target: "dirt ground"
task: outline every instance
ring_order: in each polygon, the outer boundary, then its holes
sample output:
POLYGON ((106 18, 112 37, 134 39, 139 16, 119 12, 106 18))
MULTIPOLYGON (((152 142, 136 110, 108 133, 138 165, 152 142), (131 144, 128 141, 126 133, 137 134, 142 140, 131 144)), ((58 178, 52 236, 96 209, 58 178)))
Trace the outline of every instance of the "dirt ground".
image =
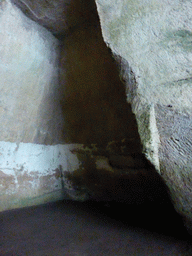
POLYGON ((88 201, 83 203, 71 201, 59 201, 54 203, 8 211, 0 213, 0 255, 4 256, 98 256, 139 255, 144 256, 153 255, 157 256, 164 255, 183 255, 188 256, 192 255, 192 251, 191 238, 183 226, 182 221, 170 205, 153 205, 133 206, 116 203, 105 203, 88 201))

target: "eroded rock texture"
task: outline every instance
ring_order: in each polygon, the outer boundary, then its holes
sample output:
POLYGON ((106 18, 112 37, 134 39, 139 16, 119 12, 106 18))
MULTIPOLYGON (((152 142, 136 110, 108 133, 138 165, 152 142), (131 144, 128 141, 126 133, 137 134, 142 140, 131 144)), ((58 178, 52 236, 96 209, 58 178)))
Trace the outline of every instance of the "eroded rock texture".
POLYGON ((127 87, 127 99, 131 104, 137 120, 139 128, 139 132, 146 156, 156 167, 159 172, 170 189, 172 200, 178 212, 183 215, 189 228, 192 220, 192 138, 191 134, 192 128, 191 110, 192 108, 192 88, 191 84, 192 78, 192 51, 191 53, 192 23, 191 17, 192 11, 192 5, 191 1, 122 1, 121 0, 115 1, 96 0, 98 10, 100 18, 103 36, 106 43, 112 50, 121 68, 121 75, 127 87))

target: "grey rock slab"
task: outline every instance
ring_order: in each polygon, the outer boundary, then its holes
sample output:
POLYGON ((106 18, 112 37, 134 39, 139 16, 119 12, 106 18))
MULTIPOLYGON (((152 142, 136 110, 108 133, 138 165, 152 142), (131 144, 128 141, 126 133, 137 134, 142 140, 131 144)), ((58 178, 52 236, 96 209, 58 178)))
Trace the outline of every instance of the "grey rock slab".
POLYGON ((191 136, 192 122, 191 118, 192 102, 192 54, 191 50, 192 26, 192 2, 176 0, 171 2, 166 0, 160 1, 129 1, 113 0, 109 1, 101 0, 96 0, 97 7, 100 19, 103 37, 106 43, 112 50, 119 64, 122 79, 127 87, 127 100, 132 104, 132 108, 136 116, 140 136, 143 146, 143 150, 148 159, 153 163, 159 173, 169 187, 172 200, 176 209, 187 221, 188 228, 192 219, 192 204, 191 155, 192 149, 191 136))
POLYGON ((61 111, 53 98, 57 98, 59 59, 59 42, 51 33, 25 16, 22 12, 8 1, 1 1, 0 6, 0 96, 0 141, 19 142, 31 142, 44 144, 58 142, 61 136, 60 129, 54 129, 57 123, 62 121, 61 111))

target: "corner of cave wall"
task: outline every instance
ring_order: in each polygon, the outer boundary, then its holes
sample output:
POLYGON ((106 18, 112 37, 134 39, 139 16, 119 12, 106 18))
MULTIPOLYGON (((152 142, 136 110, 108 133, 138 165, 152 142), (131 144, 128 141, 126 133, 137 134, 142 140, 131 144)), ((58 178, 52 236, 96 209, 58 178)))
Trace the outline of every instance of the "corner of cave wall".
MULTIPOLYGON (((12 204, 16 207, 66 198, 82 201, 89 199, 102 200, 114 200, 131 203, 153 202, 164 198, 164 185, 160 176, 155 172, 153 165, 159 171, 159 163, 158 152, 159 138, 157 130, 154 105, 145 100, 138 91, 139 78, 132 66, 111 44, 105 45, 100 29, 105 33, 101 24, 101 29, 96 10, 92 10, 92 5, 78 9, 73 18, 69 14, 71 9, 83 1, 72 1, 65 13, 65 19, 70 18, 68 24, 61 19, 57 31, 52 27, 60 16, 53 13, 53 20, 47 18, 50 10, 50 6, 40 9, 43 2, 38 1, 28 7, 29 1, 21 1, 14 0, 14 5, 5 5, 2 16, 4 27, 1 39, 8 43, 3 60, 3 67, 6 71, 2 78, 5 82, 3 88, 5 98, 1 103, 2 136, 1 151, 1 177, 4 182, 2 193, 3 209, 10 209, 12 204), (84 14, 89 13, 87 21, 80 10, 85 10, 84 14), (49 31, 56 35, 62 35, 58 40, 49 31), (17 7, 21 9, 30 19, 25 16, 17 7), (110 46, 114 56, 109 53, 110 46), (71 21, 73 28, 68 26, 71 21), (146 157, 152 164, 147 163, 146 157), (21 2, 26 3, 20 7, 21 2), (7 91, 12 92, 8 96, 7 91)), ((60 1, 52 2, 59 13, 67 6, 63 5, 61 9, 56 8, 60 1)))

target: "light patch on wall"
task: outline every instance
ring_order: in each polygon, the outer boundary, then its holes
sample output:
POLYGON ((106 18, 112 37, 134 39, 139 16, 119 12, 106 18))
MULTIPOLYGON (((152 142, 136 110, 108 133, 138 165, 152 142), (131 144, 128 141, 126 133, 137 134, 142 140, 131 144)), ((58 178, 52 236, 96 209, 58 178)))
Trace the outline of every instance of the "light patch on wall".
POLYGON ((155 112, 154 105, 152 104, 149 111, 149 124, 150 138, 148 141, 147 140, 145 145, 146 151, 145 155, 155 167, 158 172, 160 173, 160 169, 159 158, 158 154, 159 146, 160 142, 159 135, 156 123, 155 112))
POLYGON ((57 145, 51 146, 28 143, 14 143, 1 141, 0 144, 0 211, 26 206, 62 199, 67 199, 68 197, 63 188, 62 182, 63 176, 62 172, 67 170, 72 171, 77 168, 79 163, 77 157, 70 151, 75 147, 79 147, 76 145, 57 145))

